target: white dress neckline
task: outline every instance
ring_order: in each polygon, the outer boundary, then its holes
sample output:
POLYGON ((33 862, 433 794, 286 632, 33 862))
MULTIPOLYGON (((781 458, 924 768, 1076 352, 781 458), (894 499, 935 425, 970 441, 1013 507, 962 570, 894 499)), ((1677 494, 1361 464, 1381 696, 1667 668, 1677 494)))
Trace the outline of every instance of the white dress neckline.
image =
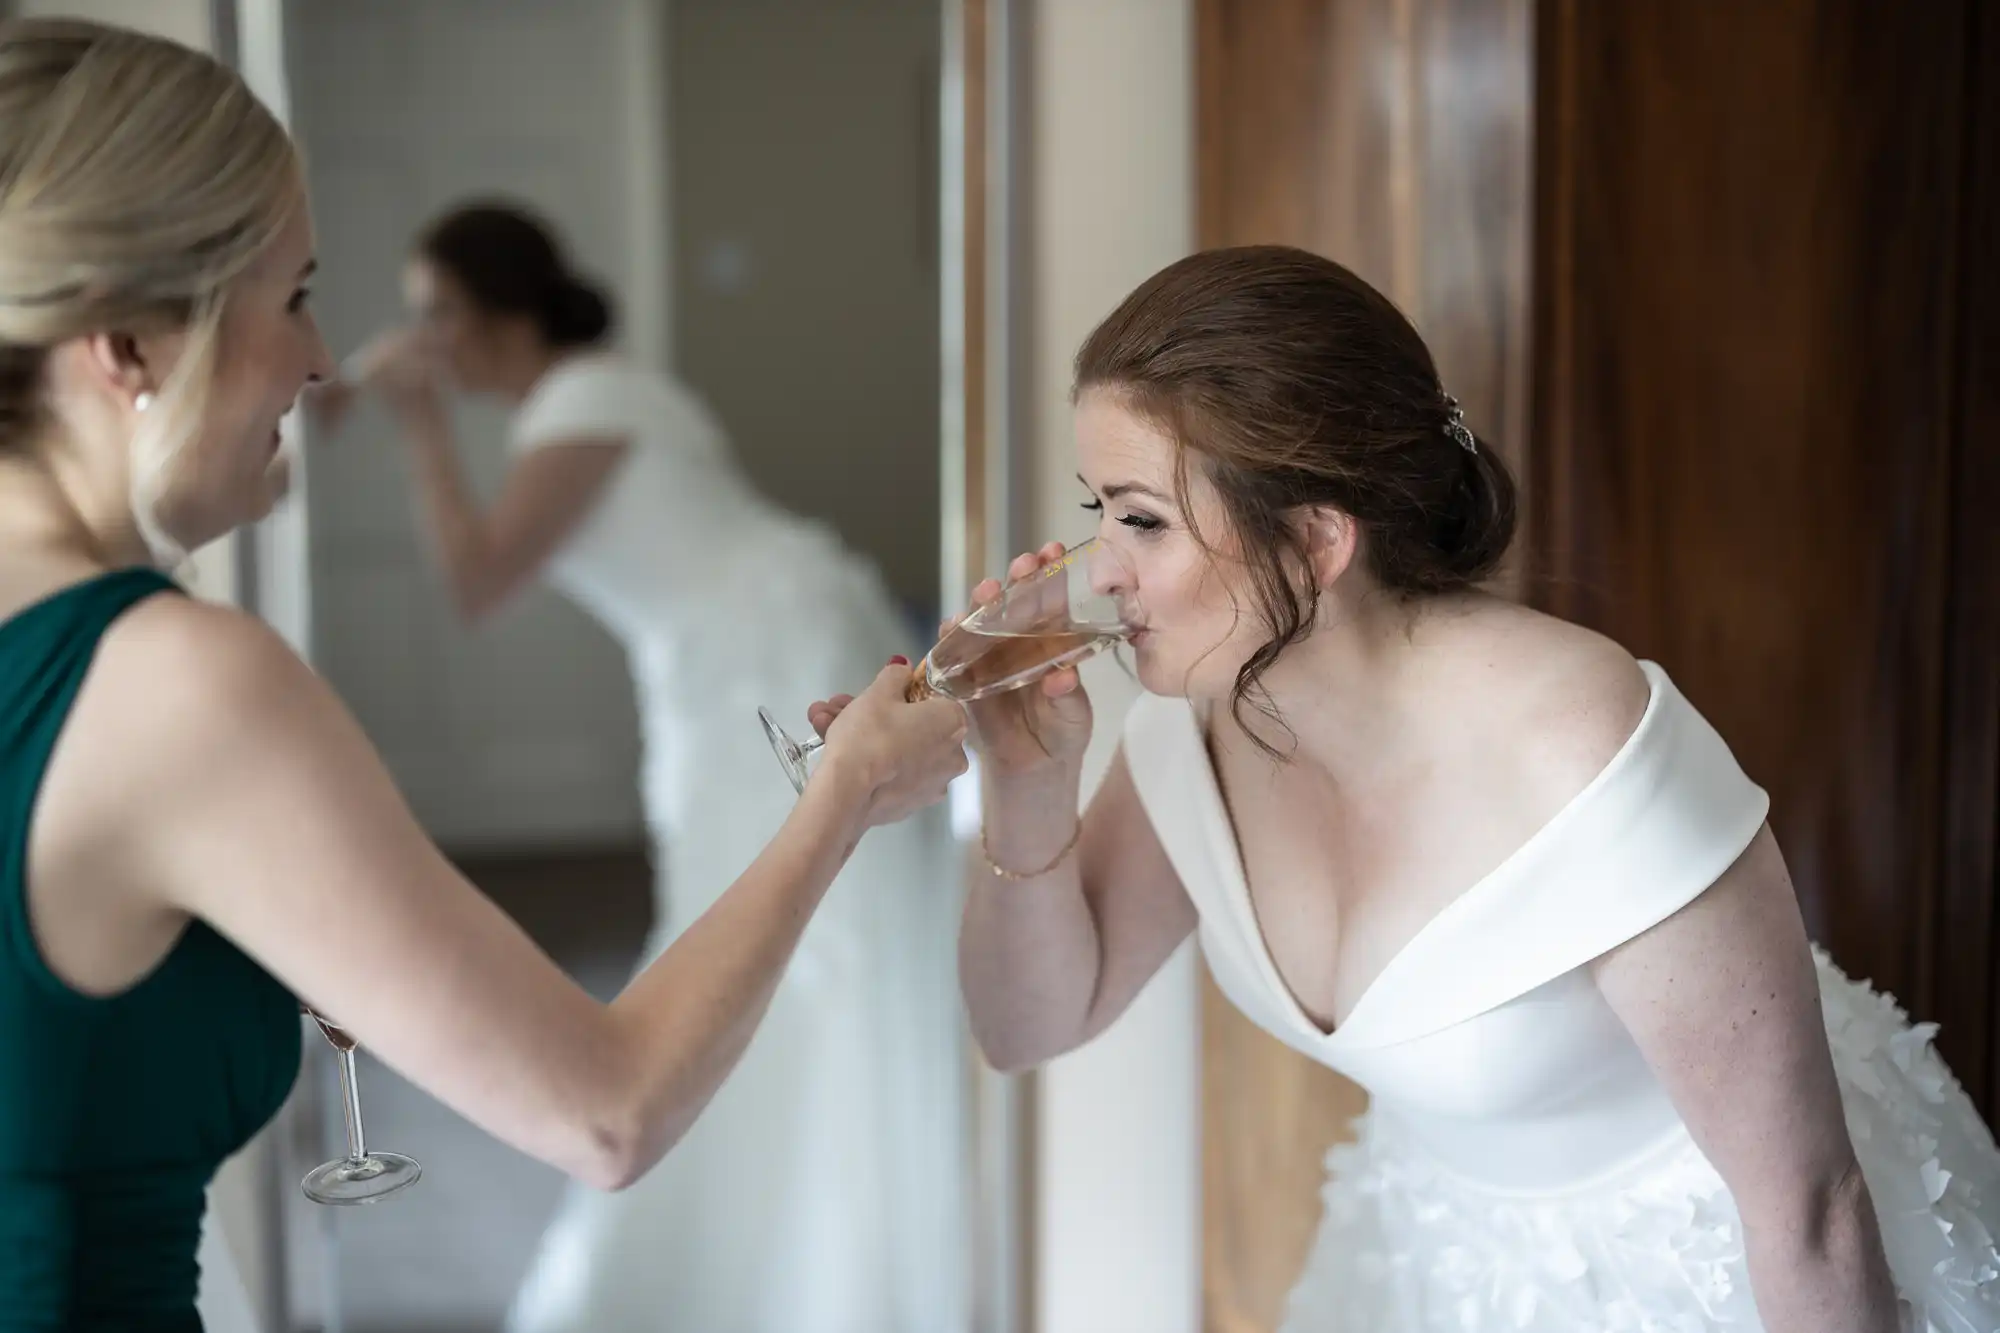
POLYGON ((1368 1019, 1372 1000, 1391 987, 1400 965, 1420 951, 1428 936, 1448 928, 1451 918, 1476 910, 1479 898, 1507 880, 1509 870, 1558 838, 1565 825, 1578 818, 1594 794, 1612 782, 1637 749, 1659 712, 1664 674, 1653 662, 1639 663, 1650 687, 1647 704, 1632 732, 1593 778, 1501 861, 1449 901, 1396 950, 1358 996, 1345 1018, 1328 1031, 1304 1009, 1277 966, 1258 916, 1236 831, 1199 720, 1190 708, 1187 714, 1201 762, 1195 768, 1201 816, 1209 823, 1213 845, 1224 850, 1226 897, 1260 974, 1301 1037, 1333 1047, 1368 1019))
POLYGON ((1315 1023, 1280 976, 1256 916, 1241 852, 1200 725, 1187 701, 1148 696, 1135 706, 1125 734, 1128 756, 1141 798, 1203 919, 1204 945, 1219 956, 1211 962, 1258 992, 1279 1036, 1315 1058, 1334 1064, 1336 1056, 1410 1040, 1469 1019, 1576 968, 1668 917, 1725 872, 1763 824, 1769 798, 1742 776, 1727 748, 1655 663, 1641 661, 1650 699, 1629 738, 1592 780, 1509 855, 1434 915, 1392 956, 1331 1033, 1315 1023), (1681 816, 1662 821, 1655 798, 1667 786, 1695 794, 1677 804, 1681 816), (1602 877, 1614 868, 1622 881, 1619 893, 1603 892, 1602 877))

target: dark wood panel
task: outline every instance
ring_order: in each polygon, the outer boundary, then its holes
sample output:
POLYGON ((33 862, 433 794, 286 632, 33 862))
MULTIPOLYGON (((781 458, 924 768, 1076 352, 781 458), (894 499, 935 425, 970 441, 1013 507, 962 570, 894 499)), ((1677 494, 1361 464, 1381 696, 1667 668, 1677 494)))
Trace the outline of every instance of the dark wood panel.
MULTIPOLYGON (((1398 302, 1432 342, 1445 381, 1481 432, 1520 466, 1526 431, 1532 16, 1531 0, 1199 0, 1196 35, 1199 235, 1204 246, 1280 242, 1319 251, 1354 268, 1398 302)), ((1261 1033, 1208 982, 1203 1003, 1204 1326, 1212 1333, 1259 1333, 1276 1327, 1318 1221, 1322 1158, 1366 1101, 1359 1088, 1261 1033)))
MULTIPOLYGON (((1944 1049, 1956 1065, 1984 1067, 1983 1007, 1940 980, 1970 965, 1963 948, 1940 954, 1947 706, 1991 728, 1991 649, 1947 650, 1953 623, 1990 614, 1952 572, 1992 544, 1954 520, 1954 486, 1991 485, 1990 464, 1958 450, 1961 302, 1969 1, 1764 0, 1752 6, 1683 0, 1544 0, 1539 17, 1534 486, 1538 600, 1662 662, 1774 797, 1773 821, 1797 879, 1810 927, 1841 963, 1932 1013, 1953 993, 1944 1049)), ((1954 772, 1953 798, 1980 799, 1954 772)), ((1969 927, 1992 919, 1959 902, 1969 927)))
POLYGON ((1959 413, 1952 487, 1955 506, 1951 568, 1944 780, 1946 806, 1934 990, 1928 998, 1931 1011, 1945 1017, 1955 1030, 1946 1048, 1966 1086, 1985 1092, 1988 1117, 2000 1103, 2000 995, 1992 965, 1999 950, 2000 848, 2000 262, 1994 257, 2000 232, 2000 13, 1989 6, 1972 10, 1973 37, 1966 43, 1968 111, 1957 284, 1961 294, 1958 370, 1959 413), (1985 1019, 1983 1031, 1964 1031, 1975 1014, 1985 1019))

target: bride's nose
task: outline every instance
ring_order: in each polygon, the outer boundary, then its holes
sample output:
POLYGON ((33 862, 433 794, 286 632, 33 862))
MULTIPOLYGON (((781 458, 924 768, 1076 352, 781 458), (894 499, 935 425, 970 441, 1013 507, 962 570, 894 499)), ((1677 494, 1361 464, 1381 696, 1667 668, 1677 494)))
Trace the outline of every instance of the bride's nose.
POLYGON ((1088 557, 1088 574, 1092 591, 1098 595, 1123 601, 1130 598, 1136 587, 1136 577, 1130 559, 1116 546, 1101 537, 1095 544, 1088 557))

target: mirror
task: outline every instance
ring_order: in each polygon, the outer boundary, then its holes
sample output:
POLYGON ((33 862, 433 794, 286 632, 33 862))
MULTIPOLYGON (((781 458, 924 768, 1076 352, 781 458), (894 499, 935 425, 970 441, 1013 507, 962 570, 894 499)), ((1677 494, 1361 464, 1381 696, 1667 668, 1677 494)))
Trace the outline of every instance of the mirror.
MULTIPOLYGON (((295 504, 254 543, 259 610, 290 627, 365 726, 425 825, 470 877, 592 992, 608 997, 739 871, 794 798, 754 722, 759 702, 797 724, 810 697, 863 683, 845 626, 865 622, 914 659, 946 606, 1013 540, 1006 411, 1016 394, 1007 277, 1008 4, 962 0, 238 0, 238 58, 276 63, 307 162, 320 233, 319 319, 337 356, 405 318, 409 259, 425 225, 469 200, 504 199, 548 224, 575 270, 611 297, 616 358, 698 402, 734 461, 714 467, 715 494, 665 490, 643 597, 574 556, 621 541, 593 508, 533 586, 476 625, 461 624, 431 549, 399 424, 374 400, 308 443, 295 504)), ((851 1303, 860 1326, 1013 1329, 1020 1247, 1019 1083, 983 1073, 964 1036, 952 968, 961 849, 940 820, 878 855, 822 939, 809 938, 744 1066, 664 1168, 624 1194, 591 1195, 471 1127, 362 1053, 361 1080, 370 1141, 424 1162, 423 1185, 376 1209, 320 1209, 298 1196, 296 1178, 341 1145, 330 1053, 315 1048, 273 1150, 282 1246, 281 1328, 608 1328, 633 1309, 661 1311, 683 1328, 760 1301, 765 1328, 807 1328, 800 1312, 851 1303)), ((490 499, 508 472, 519 404, 494 394, 453 396, 449 423, 470 489, 490 499)))

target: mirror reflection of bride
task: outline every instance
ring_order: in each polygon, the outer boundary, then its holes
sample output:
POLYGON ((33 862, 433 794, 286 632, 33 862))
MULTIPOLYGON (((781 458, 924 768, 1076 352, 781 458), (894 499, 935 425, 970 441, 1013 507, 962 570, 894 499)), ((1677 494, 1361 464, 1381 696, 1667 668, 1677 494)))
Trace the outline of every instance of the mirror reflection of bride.
MULTIPOLYGON (((606 352, 611 303, 572 268, 542 222, 510 204, 483 202, 452 211, 421 231, 403 278, 411 325, 383 335, 350 360, 347 380, 318 390, 313 410, 332 425, 357 392, 379 393, 399 424, 436 556, 460 611, 479 618, 542 576, 593 614, 625 645, 635 678, 646 748, 642 786, 656 857, 656 926, 645 956, 662 950, 754 856, 795 799, 754 720, 759 704, 798 719, 830 682, 867 683, 891 656, 918 647, 874 569, 823 526, 785 512, 756 492, 737 468, 721 426, 682 384, 606 352), (513 407, 509 471, 490 506, 476 503, 460 469, 446 389, 498 398, 513 407)), ((574 1189, 548 1235, 511 1318, 517 1333, 654 1328, 923 1331, 959 1326, 968 1297, 963 1255, 964 1067, 952 949, 956 918, 952 843, 941 810, 870 837, 827 896, 743 1061, 678 1148, 644 1180, 618 1195, 574 1189)))

